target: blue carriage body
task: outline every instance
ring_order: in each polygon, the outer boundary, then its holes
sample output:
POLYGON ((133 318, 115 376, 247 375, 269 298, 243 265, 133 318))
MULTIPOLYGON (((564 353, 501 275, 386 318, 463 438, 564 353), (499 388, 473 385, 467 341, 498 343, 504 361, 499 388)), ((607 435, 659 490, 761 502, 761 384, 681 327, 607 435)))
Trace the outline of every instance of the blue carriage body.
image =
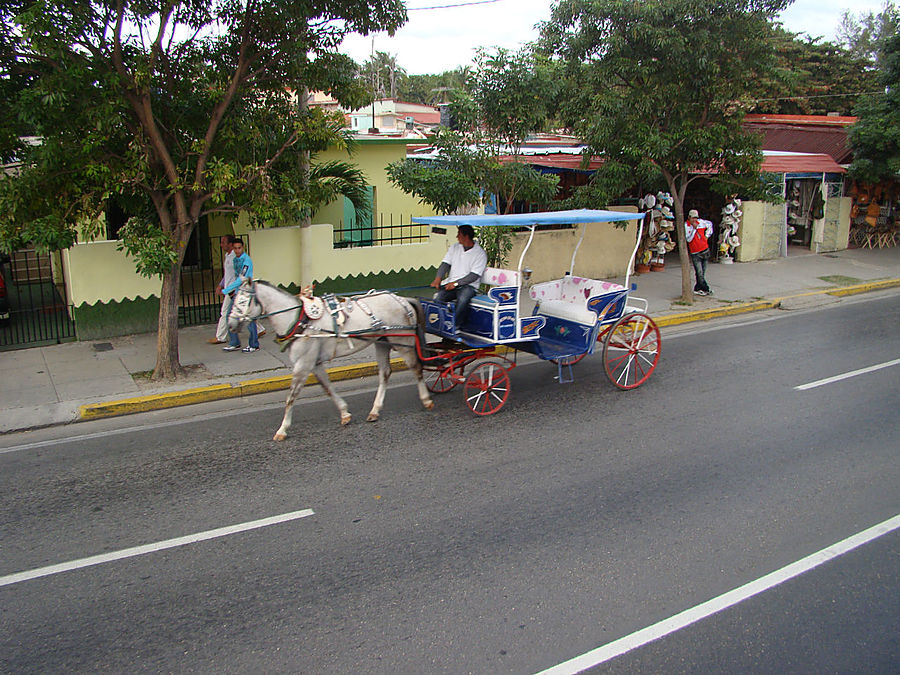
MULTIPOLYGON (((488 287, 485 293, 474 297, 465 323, 454 332, 454 304, 421 299, 426 318, 426 331, 474 347, 490 345, 508 345, 534 354, 543 359, 559 360, 592 353, 603 326, 612 324, 632 309, 646 309, 646 301, 636 298, 639 307, 629 306, 628 275, 624 285, 574 276, 571 269, 563 278, 537 284, 529 288, 526 298, 522 287, 523 275, 522 263, 537 224, 556 223, 590 223, 623 221, 643 218, 642 214, 609 211, 580 210, 558 212, 493 216, 442 216, 414 218, 414 222, 436 225, 496 225, 529 227, 532 235, 520 258, 518 271, 488 268, 480 281, 488 287)), ((572 268, 580 243, 580 239, 572 258, 572 268)))

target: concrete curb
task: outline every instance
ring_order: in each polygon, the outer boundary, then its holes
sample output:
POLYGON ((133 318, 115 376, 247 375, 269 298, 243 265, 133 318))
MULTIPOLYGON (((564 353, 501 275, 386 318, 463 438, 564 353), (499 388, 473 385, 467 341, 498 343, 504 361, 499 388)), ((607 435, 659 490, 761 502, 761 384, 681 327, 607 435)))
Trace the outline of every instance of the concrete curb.
MULTIPOLYGON (((81 405, 78 410, 79 420, 85 421, 226 399, 284 390, 290 387, 291 375, 245 380, 236 384, 221 384, 105 402, 81 405)), ((838 288, 825 289, 767 300, 739 303, 730 306, 665 315, 653 318, 659 328, 778 308, 788 299, 820 295, 846 296, 886 289, 900 286, 900 278, 882 280, 838 288)), ((326 373, 333 382, 361 378, 377 374, 377 364, 372 362, 329 368, 326 373)), ((395 371, 405 370, 407 366, 402 358, 391 359, 391 368, 395 371)), ((314 375, 310 375, 305 385, 319 384, 314 375)))

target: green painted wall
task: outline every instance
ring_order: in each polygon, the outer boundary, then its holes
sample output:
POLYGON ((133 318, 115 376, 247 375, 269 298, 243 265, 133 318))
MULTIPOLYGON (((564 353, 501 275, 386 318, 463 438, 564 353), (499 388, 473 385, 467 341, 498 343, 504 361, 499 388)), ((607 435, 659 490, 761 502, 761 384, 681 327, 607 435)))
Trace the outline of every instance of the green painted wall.
POLYGON ((159 300, 155 296, 147 299, 139 298, 134 300, 112 301, 107 303, 99 302, 93 305, 84 303, 74 308, 73 315, 78 340, 90 340, 138 333, 155 332, 158 326, 159 300))

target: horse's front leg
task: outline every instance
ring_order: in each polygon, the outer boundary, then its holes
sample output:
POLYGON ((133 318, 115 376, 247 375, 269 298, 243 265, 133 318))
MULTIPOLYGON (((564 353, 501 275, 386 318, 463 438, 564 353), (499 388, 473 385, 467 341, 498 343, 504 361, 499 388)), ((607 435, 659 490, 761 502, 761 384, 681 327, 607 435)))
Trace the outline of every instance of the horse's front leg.
POLYGON ((331 399, 339 411, 342 425, 346 425, 350 423, 352 416, 348 411, 348 407, 344 399, 337 394, 333 387, 324 364, 319 364, 314 367, 312 371, 318 379, 321 386, 331 399))
POLYGON ((390 346, 384 343, 375 342, 376 359, 378 370, 378 387, 373 406, 367 418, 369 422, 377 421, 380 416, 380 412, 383 406, 384 399, 388 381, 391 374, 390 361, 390 346))
POLYGON ((299 395, 309 375, 310 368, 299 360, 294 366, 293 370, 291 386, 285 405, 285 409, 283 419, 281 425, 275 434, 272 440, 282 441, 286 438, 288 429, 290 428, 292 421, 292 414, 294 402, 299 395))

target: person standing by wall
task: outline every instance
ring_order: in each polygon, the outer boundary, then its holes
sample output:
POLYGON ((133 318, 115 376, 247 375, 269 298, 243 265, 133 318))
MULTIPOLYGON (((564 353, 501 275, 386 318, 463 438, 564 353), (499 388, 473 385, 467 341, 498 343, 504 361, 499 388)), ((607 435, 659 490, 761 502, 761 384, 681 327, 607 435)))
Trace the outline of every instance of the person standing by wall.
POLYGON ((712 292, 706 280, 706 272, 710 254, 708 242, 712 235, 713 229, 711 221, 699 219, 699 214, 697 210, 693 209, 688 212, 688 218, 685 224, 687 244, 695 275, 694 293, 703 296, 711 294, 712 292))
MULTIPOLYGON (((223 289, 224 294, 228 296, 229 306, 229 312, 233 301, 234 293, 241 284, 242 278, 253 279, 253 264, 251 258, 244 250, 244 243, 242 239, 235 238, 232 245, 235 256, 233 266, 235 277, 230 284, 223 289)), ((251 353, 259 350, 259 342, 256 321, 251 321, 249 325, 249 339, 248 346, 242 349, 243 353, 251 353)), ((241 350, 240 338, 237 333, 228 330, 229 344, 222 349, 229 352, 241 350)))
POLYGON ((228 339, 227 316, 231 305, 229 297, 224 292, 224 288, 228 286, 233 282, 235 277, 233 244, 235 239, 234 235, 228 234, 220 237, 220 246, 224 253, 223 264, 223 276, 216 289, 216 294, 222 295, 220 314, 216 330, 216 336, 207 340, 211 344, 224 344, 228 339))

